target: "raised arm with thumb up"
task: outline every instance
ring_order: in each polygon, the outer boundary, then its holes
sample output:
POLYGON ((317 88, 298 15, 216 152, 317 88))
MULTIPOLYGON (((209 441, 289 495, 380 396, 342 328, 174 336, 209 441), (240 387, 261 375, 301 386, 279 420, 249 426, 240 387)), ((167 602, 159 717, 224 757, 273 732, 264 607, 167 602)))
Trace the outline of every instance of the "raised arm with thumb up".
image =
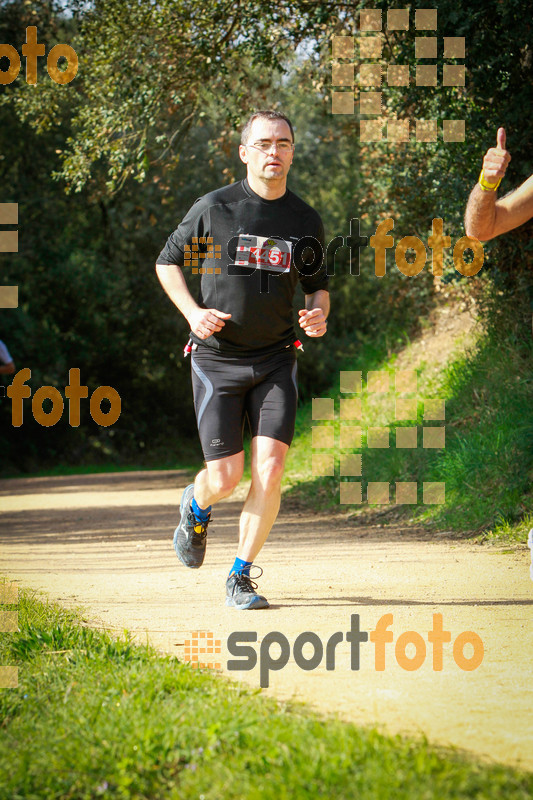
POLYGON ((489 149, 485 155, 483 162, 483 173, 485 181, 489 183, 495 183, 504 177, 508 165, 511 159, 510 153, 506 150, 506 135, 504 127, 500 127, 497 132, 497 146, 489 149))
POLYGON ((477 183, 470 194, 465 212, 465 229, 468 236, 474 237, 482 241, 486 241, 514 229, 533 217, 533 174, 516 189, 498 199, 497 192, 499 183, 504 176, 511 157, 506 148, 506 133, 504 128, 500 127, 497 132, 495 147, 489 149, 483 158, 483 168, 477 183))

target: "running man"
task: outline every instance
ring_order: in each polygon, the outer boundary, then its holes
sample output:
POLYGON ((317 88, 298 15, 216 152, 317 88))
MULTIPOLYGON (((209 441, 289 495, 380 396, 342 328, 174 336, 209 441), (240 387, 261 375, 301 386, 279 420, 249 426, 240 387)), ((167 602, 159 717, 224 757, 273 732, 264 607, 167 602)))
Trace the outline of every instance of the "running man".
POLYGON ((315 338, 326 334, 329 305, 328 280, 325 267, 323 226, 319 214, 287 188, 287 177, 294 156, 294 130, 288 117, 276 111, 259 111, 251 115, 242 132, 239 156, 248 169, 246 179, 213 191, 198 199, 169 239, 157 260, 156 271, 164 290, 190 324, 191 368, 195 410, 205 466, 183 493, 180 506, 181 518, 174 535, 174 547, 181 562, 190 568, 199 568, 204 560, 207 530, 213 504, 232 493, 242 477, 244 464, 243 437, 244 419, 248 419, 252 436, 251 461, 252 483, 240 517, 238 550, 226 582, 226 604, 239 609, 268 608, 268 601, 256 592, 257 585, 250 577, 250 568, 265 542, 278 514, 285 458, 293 436, 297 402, 295 335, 293 324, 293 298, 299 280, 305 295, 305 308, 299 311, 299 325, 307 336, 315 338), (181 268, 188 263, 202 277, 198 303, 190 295, 181 268))
POLYGON ((482 241, 488 241, 521 225, 533 217, 533 175, 513 191, 502 198, 497 200, 497 191, 511 158, 506 148, 506 130, 502 127, 497 130, 497 147, 489 149, 485 155, 482 169, 478 182, 470 194, 465 214, 465 233, 482 241))

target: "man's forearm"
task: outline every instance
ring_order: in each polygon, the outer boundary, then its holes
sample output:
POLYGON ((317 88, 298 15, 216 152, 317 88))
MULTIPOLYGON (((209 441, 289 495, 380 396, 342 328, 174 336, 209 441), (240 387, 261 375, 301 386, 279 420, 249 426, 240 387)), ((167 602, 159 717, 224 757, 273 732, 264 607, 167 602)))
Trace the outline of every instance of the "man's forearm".
POLYGON ((198 305, 195 301, 190 293, 181 269, 176 265, 168 265, 156 264, 156 273, 166 293, 185 318, 189 321, 192 312, 198 309, 198 305))
POLYGON ((225 321, 231 318, 231 314, 223 312, 217 309, 200 307, 190 294, 180 267, 176 265, 168 265, 156 264, 156 271, 159 279, 166 293, 188 322, 192 333, 201 339, 205 339, 221 330, 225 326, 225 321))
POLYGON ((496 198, 497 196, 495 191, 483 191, 478 182, 475 186, 470 195, 465 212, 465 229, 467 236, 474 237, 482 241, 486 241, 493 238, 495 225, 496 213, 496 198))
POLYGON ((311 310, 315 308, 321 308, 326 319, 330 310, 330 303, 329 292, 326 290, 319 290, 309 295, 305 295, 305 307, 307 310, 311 310))

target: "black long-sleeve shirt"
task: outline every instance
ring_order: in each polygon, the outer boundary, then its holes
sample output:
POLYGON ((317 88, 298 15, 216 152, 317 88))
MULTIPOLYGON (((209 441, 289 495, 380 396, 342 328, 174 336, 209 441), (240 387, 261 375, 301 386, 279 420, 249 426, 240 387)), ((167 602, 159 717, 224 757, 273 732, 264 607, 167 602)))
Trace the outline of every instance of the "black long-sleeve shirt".
POLYGON ((295 336, 293 321, 293 297, 299 280, 306 295, 329 287, 324 258, 324 233, 321 218, 314 209, 289 190, 279 199, 267 200, 254 193, 246 179, 206 194, 195 202, 183 220, 169 238, 157 260, 157 264, 176 264, 202 276, 198 301, 200 307, 213 308, 232 315, 221 330, 204 341, 192 334, 193 340, 232 355, 252 355, 273 352, 293 343, 295 336))

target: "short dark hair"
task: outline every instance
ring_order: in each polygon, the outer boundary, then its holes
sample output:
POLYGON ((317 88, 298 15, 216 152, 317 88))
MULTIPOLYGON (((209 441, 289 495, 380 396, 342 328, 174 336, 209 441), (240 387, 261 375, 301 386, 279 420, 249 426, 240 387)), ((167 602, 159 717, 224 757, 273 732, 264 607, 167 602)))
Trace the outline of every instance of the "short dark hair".
POLYGON ((273 110, 259 110, 251 115, 243 127, 241 134, 241 144, 245 145, 249 136, 252 125, 255 119, 260 118, 271 120, 283 120, 289 125, 293 143, 294 143, 294 130, 291 122, 287 116, 280 112, 273 110))

